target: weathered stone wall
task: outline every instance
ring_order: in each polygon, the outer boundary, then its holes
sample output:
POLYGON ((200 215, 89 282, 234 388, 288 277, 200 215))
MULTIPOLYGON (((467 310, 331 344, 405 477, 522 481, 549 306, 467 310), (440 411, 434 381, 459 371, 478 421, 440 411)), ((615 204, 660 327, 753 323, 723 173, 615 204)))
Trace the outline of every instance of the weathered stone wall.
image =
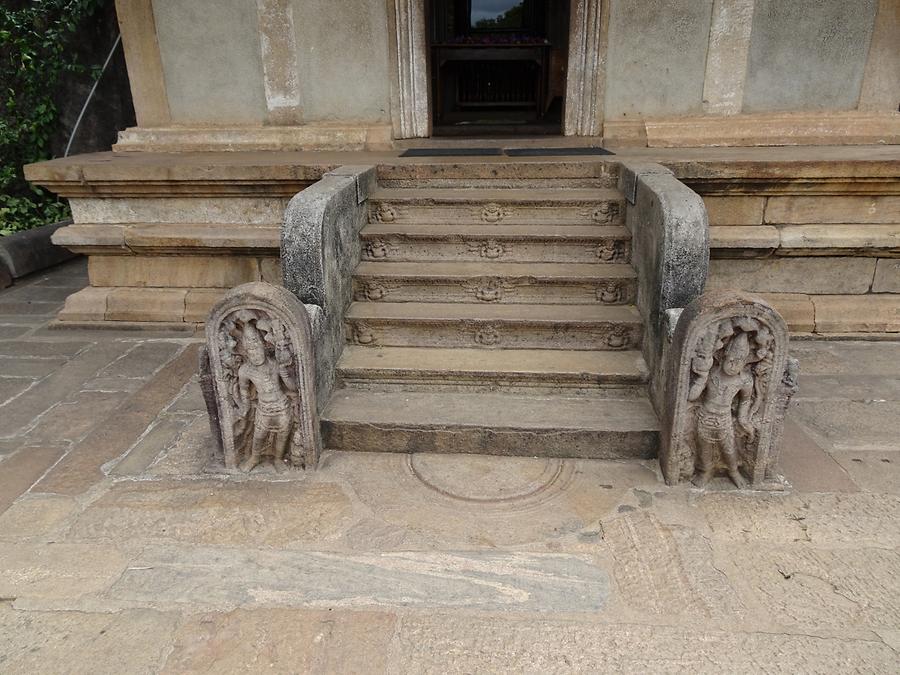
MULTIPOLYGON (((575 15, 573 44, 587 46, 598 58, 579 59, 575 48, 568 92, 566 133, 604 136, 608 141, 663 146, 870 143, 891 143, 900 141, 900 96, 895 85, 900 77, 900 0, 793 0, 577 0, 575 15)), ((140 131, 123 134, 118 149, 190 150, 292 147, 374 148, 389 144, 392 131, 397 138, 429 134, 426 23, 421 14, 398 11, 400 0, 363 0, 341 3, 324 0, 195 0, 116 0, 140 131)))
POLYGON ((727 185, 684 177, 703 196, 710 220, 711 257, 708 289, 738 289, 762 295, 782 313, 794 333, 900 332, 900 191, 895 181, 858 181, 851 175, 842 176, 842 167, 834 166, 820 176, 797 177, 792 181, 769 181, 766 169, 758 168, 757 180, 733 176, 727 185))

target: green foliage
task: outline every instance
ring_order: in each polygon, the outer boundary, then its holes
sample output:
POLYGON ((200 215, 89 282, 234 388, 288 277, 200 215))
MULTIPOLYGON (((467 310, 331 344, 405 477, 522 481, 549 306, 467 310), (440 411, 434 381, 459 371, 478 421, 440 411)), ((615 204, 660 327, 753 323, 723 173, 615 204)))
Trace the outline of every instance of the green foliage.
POLYGON ((31 185, 24 180, 22 169, 24 164, 49 159, 51 138, 57 130, 60 118, 52 96, 64 75, 90 72, 88 66, 76 63, 72 55, 79 25, 104 5, 106 0, 4 0, 0 8, 0 235, 31 228, 68 217, 68 205, 41 188, 31 185))

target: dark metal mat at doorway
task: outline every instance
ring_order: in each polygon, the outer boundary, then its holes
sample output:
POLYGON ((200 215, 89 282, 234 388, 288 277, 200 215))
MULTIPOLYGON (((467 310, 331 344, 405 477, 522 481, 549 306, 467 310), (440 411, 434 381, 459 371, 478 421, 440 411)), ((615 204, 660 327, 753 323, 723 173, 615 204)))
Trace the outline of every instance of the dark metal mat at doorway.
POLYGON ((547 147, 525 148, 505 148, 467 147, 455 148, 442 147, 438 148, 413 148, 405 150, 400 157, 447 157, 470 156, 503 156, 516 157, 539 156, 572 156, 613 155, 614 153, 601 147, 569 147, 551 148, 547 147))

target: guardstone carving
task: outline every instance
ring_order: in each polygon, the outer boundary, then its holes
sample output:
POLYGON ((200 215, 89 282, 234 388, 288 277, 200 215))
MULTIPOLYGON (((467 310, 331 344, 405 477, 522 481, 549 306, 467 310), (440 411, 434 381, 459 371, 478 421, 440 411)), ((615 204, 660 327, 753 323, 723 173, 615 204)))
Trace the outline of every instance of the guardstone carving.
POLYGON ((269 456, 276 471, 282 472, 292 468, 316 468, 321 446, 319 424, 316 412, 313 347, 310 320, 303 304, 286 289, 261 282, 252 282, 233 289, 212 309, 206 323, 206 344, 201 356, 201 382, 210 415, 211 427, 218 443, 220 461, 228 468, 249 472, 269 456))
POLYGON ((780 434, 788 402, 796 389, 797 360, 788 358, 788 332, 783 318, 763 300, 738 292, 705 293, 683 310, 675 330, 670 356, 661 444, 660 463, 666 482, 673 485, 688 479, 701 488, 721 471, 738 487, 780 487, 784 482, 777 473, 780 434))

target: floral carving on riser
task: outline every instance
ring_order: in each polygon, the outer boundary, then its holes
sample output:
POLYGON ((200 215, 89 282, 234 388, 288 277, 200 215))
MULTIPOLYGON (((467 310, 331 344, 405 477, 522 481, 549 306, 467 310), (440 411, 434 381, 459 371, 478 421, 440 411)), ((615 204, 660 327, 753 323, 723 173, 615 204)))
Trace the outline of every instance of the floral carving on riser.
POLYGON ((384 259, 397 252, 396 247, 392 246, 383 240, 377 239, 365 243, 363 250, 364 257, 368 260, 375 260, 384 259))
POLYGON ((490 239, 482 242, 467 242, 467 248, 470 253, 477 253, 480 257, 490 259, 497 259, 503 256, 507 252, 507 248, 501 243, 493 239, 490 239))
POLYGON ((582 215, 589 217, 596 224, 604 225, 614 221, 619 216, 620 210, 620 205, 615 202, 605 202, 598 205, 589 211, 583 212, 582 215))
POLYGON ((510 216, 510 210, 496 203, 488 203, 482 209, 480 215, 482 221, 486 223, 498 223, 510 216))
POLYGON ((383 202, 379 203, 371 209, 370 214, 371 220, 377 223, 384 223, 386 224, 395 222, 398 217, 398 213, 395 207, 387 203, 383 202))
POLYGON ((261 282, 252 282, 233 289, 212 309, 206 323, 206 342, 201 359, 201 379, 213 430, 218 446, 218 459, 228 469, 248 473, 269 458, 277 472, 282 472, 292 468, 316 468, 321 447, 314 381, 314 350, 309 316, 303 304, 286 289, 261 282))
POLYGON ((796 387, 797 361, 788 357, 788 332, 783 318, 762 299, 738 292, 705 293, 685 309, 678 322, 671 346, 660 460, 666 483, 675 484, 689 479, 700 488, 719 474, 724 474, 738 487, 777 489, 785 485, 777 470, 780 436, 785 412, 796 387))
POLYGON ((598 301, 604 304, 617 304, 624 300, 625 293, 624 288, 617 282, 611 281, 602 284, 597 287, 595 291, 595 295, 598 301))
POLYGON ((602 240, 596 247, 592 249, 598 259, 604 262, 619 262, 624 261, 627 257, 627 249, 624 242, 615 240, 602 240))

